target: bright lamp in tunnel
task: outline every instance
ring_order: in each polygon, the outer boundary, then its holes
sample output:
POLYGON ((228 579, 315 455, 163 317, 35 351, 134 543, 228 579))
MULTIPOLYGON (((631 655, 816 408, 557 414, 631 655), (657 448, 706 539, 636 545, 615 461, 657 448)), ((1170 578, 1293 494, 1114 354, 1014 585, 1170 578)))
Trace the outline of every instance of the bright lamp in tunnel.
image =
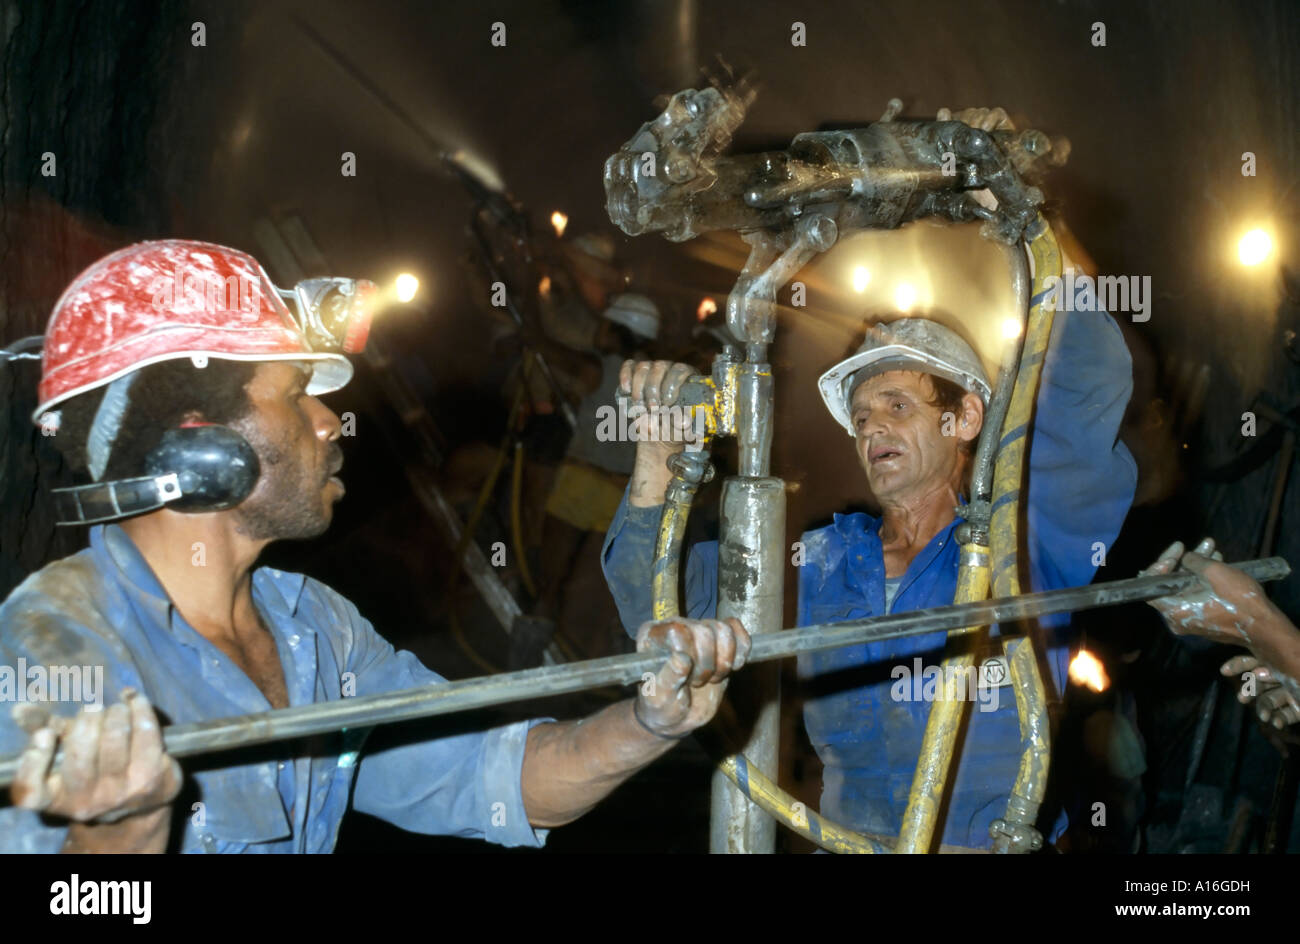
POLYGON ((703 321, 713 314, 717 311, 717 304, 713 298, 709 297, 705 297, 700 302, 697 308, 696 316, 698 321, 703 321))
POLYGON ((567 215, 560 211, 556 210, 551 215, 551 223, 555 231, 557 237, 562 237, 567 226, 568 219, 567 215))
POLYGON ((1022 326, 1021 319, 1008 317, 1002 321, 1001 332, 1004 339, 1011 340, 1016 338, 1021 334, 1022 326))
POLYGON ((397 277, 395 284, 395 296, 400 303, 408 303, 414 299, 419 287, 419 281, 417 277, 409 273, 403 273, 397 277))
POLYGON ((1241 263, 1246 266, 1260 265, 1271 254, 1272 246, 1272 239, 1265 230, 1257 228, 1249 231, 1242 236, 1238 244, 1238 257, 1241 263))
POLYGON ((895 301, 897 308, 901 311, 908 311, 915 305, 917 297, 917 291, 915 287, 909 283, 904 282, 899 284, 895 290, 895 301))
POLYGON ((1071 661, 1068 670, 1070 680, 1076 684, 1089 689, 1097 693, 1104 691, 1109 685, 1110 681, 1103 665, 1094 655, 1082 647, 1071 661))
POLYGON ((852 283, 854 291, 858 293, 863 293, 869 284, 871 279, 870 271, 865 266, 858 266, 853 270, 852 277, 852 283))

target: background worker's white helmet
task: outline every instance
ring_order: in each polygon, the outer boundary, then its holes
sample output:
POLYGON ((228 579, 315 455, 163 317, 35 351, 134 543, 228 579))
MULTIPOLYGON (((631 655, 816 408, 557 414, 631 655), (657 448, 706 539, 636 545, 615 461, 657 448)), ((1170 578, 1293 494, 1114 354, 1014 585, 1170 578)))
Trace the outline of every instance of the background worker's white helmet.
POLYGON ((872 326, 858 351, 823 374, 818 381, 819 391, 830 413, 851 436, 855 435, 851 418, 851 397, 857 386, 869 377, 892 370, 920 371, 948 379, 967 391, 978 394, 987 407, 991 391, 983 365, 975 351, 954 331, 937 322, 922 318, 908 318, 872 326))
POLYGON ((657 339, 660 322, 660 315, 657 307, 653 301, 644 295, 633 293, 624 293, 613 296, 609 301, 609 305, 603 313, 604 318, 622 325, 643 339, 652 340, 657 339))

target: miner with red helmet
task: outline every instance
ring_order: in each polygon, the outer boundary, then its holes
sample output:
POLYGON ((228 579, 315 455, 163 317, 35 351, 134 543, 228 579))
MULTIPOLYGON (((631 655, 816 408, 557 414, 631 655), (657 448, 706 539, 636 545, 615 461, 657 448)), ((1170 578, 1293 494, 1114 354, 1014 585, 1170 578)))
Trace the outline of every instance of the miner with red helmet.
POLYGON ((323 533, 342 494, 339 418, 317 398, 349 381, 353 368, 341 353, 364 345, 366 283, 318 279, 281 292, 248 254, 213 244, 172 240, 133 245, 101 260, 77 278, 58 301, 46 333, 37 420, 85 481, 60 493, 64 521, 91 524, 89 548, 33 573, 0 606, 0 664, 40 666, 48 679, 79 680, 75 698, 52 685, 0 721, 0 755, 24 752, 9 807, 0 809, 0 851, 330 852, 348 804, 413 831, 479 837, 507 845, 540 845, 548 828, 573 820, 715 713, 728 673, 744 663, 750 640, 738 622, 680 620, 642 626, 637 648, 662 650, 666 657, 655 684, 581 722, 528 721, 365 754, 363 732, 347 731, 309 752, 283 744, 279 758, 242 758, 189 773, 201 799, 201 816, 175 802, 186 776, 164 751, 155 707, 171 723, 185 723, 434 683, 442 678, 387 643, 345 598, 312 578, 254 565, 268 543, 323 533))

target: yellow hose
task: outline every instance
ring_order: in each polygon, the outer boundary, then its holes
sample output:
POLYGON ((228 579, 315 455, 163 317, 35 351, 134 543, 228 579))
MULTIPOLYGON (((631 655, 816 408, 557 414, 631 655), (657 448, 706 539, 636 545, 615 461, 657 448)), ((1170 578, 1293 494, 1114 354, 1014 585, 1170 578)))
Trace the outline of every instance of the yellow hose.
MULTIPOLYGON (((1052 326, 1053 310, 1045 304, 1047 278, 1061 275, 1059 247, 1041 213, 1025 234, 1035 265, 1030 307, 1019 368, 1002 428, 994 471, 989 548, 965 544, 954 603, 985 599, 991 584, 996 597, 1020 594, 1018 567, 1018 514, 1028 431, 1052 326)), ((930 851, 952 763, 952 754, 967 702, 952 700, 959 678, 974 679, 974 647, 968 646, 964 653, 944 660, 944 699, 932 705, 896 852, 905 853, 930 851)), ((1044 794, 1050 750, 1044 687, 1033 648, 1021 642, 1011 654, 1010 665, 1025 751, 1004 821, 997 823, 996 851, 1010 851, 1011 841, 1006 823, 1017 836, 1023 849, 1032 847, 1033 825, 1044 794)), ((983 629, 975 626, 949 634, 949 639, 983 629)))
MULTIPOLYGON (((1034 264, 1034 273, 1024 350, 1018 379, 1003 428, 1001 448, 994 478, 991 545, 994 564, 993 591, 995 596, 1012 596, 1021 593, 1018 567, 1020 494, 1029 427, 1042 367, 1052 332, 1054 309, 1048 303, 1047 280, 1061 276, 1062 260, 1057 239, 1041 213, 1025 234, 1034 264)), ((1045 794, 1050 756, 1050 728, 1046 691, 1032 634, 1006 644, 1024 751, 1003 822, 995 823, 995 852, 1024 851, 1041 845, 1041 836, 1032 830, 1045 794)))
MULTIPOLYGON (((941 698, 932 704, 895 852, 900 854, 929 853, 943 800, 957 737, 971 693, 977 684, 973 645, 965 645, 964 651, 943 661, 943 688, 941 698)), ((990 582, 990 556, 987 547, 971 542, 962 547, 957 586, 954 595, 954 604, 980 601, 987 598, 990 582)), ((985 627, 973 626, 949 632, 948 641, 968 635, 966 643, 976 644, 985 627)))

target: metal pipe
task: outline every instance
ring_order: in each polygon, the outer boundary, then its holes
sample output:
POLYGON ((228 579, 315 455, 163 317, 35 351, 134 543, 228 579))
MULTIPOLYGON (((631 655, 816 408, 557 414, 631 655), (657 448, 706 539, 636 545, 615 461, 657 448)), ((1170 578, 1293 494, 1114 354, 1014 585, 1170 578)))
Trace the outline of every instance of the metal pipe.
MULTIPOLYGON (((786 504, 784 482, 778 478, 735 476, 724 481, 718 559, 718 618, 737 617, 756 640, 779 634, 783 618, 784 542, 786 504)), ((779 751, 780 667, 774 664, 736 678, 726 694, 734 715, 749 724, 745 741, 731 760, 775 780, 779 751)), ((776 822, 732 783, 725 768, 713 773, 710 825, 710 849, 712 853, 769 854, 775 851, 776 822)), ((770 429, 770 408, 766 413, 770 429)))
MULTIPOLYGON (((441 715, 615 685, 640 683, 644 672, 656 673, 664 661, 661 653, 645 652, 550 666, 202 722, 169 726, 163 730, 164 745, 172 756, 183 757, 366 726, 441 715)), ((1106 583, 912 611, 870 619, 814 625, 755 636, 748 663, 759 663, 822 650, 998 622, 1154 599, 1202 587, 1201 577, 1182 570, 1166 575, 1143 576, 1106 583)), ((1283 558, 1275 557, 1231 564, 1260 583, 1285 578, 1292 570, 1283 558)), ((18 756, 0 758, 0 789, 9 785, 17 768, 18 756)))
POLYGON ((737 432, 739 473, 741 477, 760 478, 766 477, 770 470, 770 455, 773 435, 771 417, 773 396, 771 367, 766 363, 747 362, 740 365, 737 378, 737 432))

